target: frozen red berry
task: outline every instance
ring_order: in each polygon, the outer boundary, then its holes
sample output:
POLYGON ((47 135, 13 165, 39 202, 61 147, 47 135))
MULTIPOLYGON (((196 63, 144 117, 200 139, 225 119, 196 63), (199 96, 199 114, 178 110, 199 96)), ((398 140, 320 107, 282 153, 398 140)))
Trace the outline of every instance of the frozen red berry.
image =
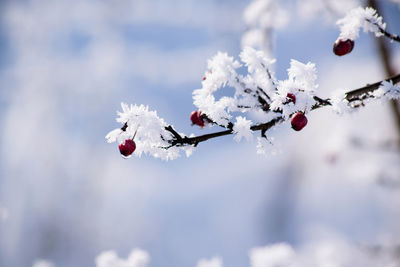
POLYGON ((291 122, 292 127, 295 131, 299 131, 301 130, 306 126, 308 121, 305 115, 301 112, 298 112, 292 117, 291 122))
MULTIPOLYGON (((202 81, 203 79, 203 81, 207 79, 206 73, 203 77, 202 81)), ((211 74, 212 72, 213 71, 209 70, 208 69, 207 74, 211 74)))
POLYGON ((204 121, 201 116, 201 111, 199 110, 197 111, 193 111, 190 116, 190 121, 191 119, 192 124, 195 124, 201 127, 204 127, 205 125, 204 121))
POLYGON ((295 95, 291 93, 287 93, 287 96, 286 96, 288 100, 288 103, 293 102, 295 105, 296 103, 296 97, 295 95))
POLYGON ((131 139, 128 139, 123 142, 125 143, 121 143, 119 146, 120 153, 125 157, 127 157, 131 156, 134 151, 135 151, 136 147, 136 146, 135 142, 131 139))
POLYGON ((334 44, 333 49, 334 54, 340 56, 346 55, 352 51, 354 46, 354 41, 349 39, 345 40, 338 39, 334 44))

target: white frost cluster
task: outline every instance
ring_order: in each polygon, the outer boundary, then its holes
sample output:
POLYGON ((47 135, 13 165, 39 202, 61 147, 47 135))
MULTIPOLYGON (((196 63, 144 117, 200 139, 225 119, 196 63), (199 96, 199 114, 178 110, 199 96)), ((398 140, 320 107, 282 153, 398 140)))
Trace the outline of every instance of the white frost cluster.
POLYGON ((398 86, 393 85, 393 83, 392 81, 386 82, 388 81, 383 81, 377 90, 375 90, 372 94, 374 97, 379 98, 386 99, 384 100, 399 99, 400 97, 400 87, 398 86))
MULTIPOLYGON (((400 87, 395 85, 394 85, 392 81, 383 81, 379 87, 379 88, 368 94, 368 96, 371 96, 377 99, 385 100, 400 99, 400 87)), ((331 108, 334 112, 340 115, 349 112, 353 112, 355 109, 352 107, 350 102, 346 98, 346 90, 342 89, 335 91, 330 98, 331 108)), ((369 101, 371 97, 367 97, 364 101, 369 101)))
POLYGON ((101 253, 96 259, 96 267, 147 267, 149 260, 150 262, 150 257, 148 253, 146 251, 139 249, 134 249, 130 254, 127 259, 123 259, 119 258, 115 251, 106 251, 101 253))
POLYGON ((283 28, 288 23, 289 17, 288 13, 285 9, 281 8, 278 0, 253 0, 245 10, 243 16, 245 22, 247 26, 247 31, 243 34, 241 43, 243 48, 249 46, 256 49, 260 49, 269 56, 271 55, 272 45, 272 30, 283 28))
POLYGON ((160 158, 164 160, 170 160, 179 157, 181 150, 194 149, 188 146, 184 147, 172 147, 168 149, 164 149, 170 145, 166 140, 170 140, 172 135, 169 131, 165 130, 165 127, 168 126, 164 120, 158 117, 156 111, 149 111, 149 107, 142 105, 138 106, 134 105, 129 106, 121 102, 122 112, 117 112, 118 116, 117 121, 123 125, 126 123, 128 126, 125 131, 120 129, 116 129, 107 134, 106 138, 109 143, 117 141, 120 144, 135 136, 134 140, 136 144, 136 149, 134 153, 135 155, 140 157, 144 153, 148 153, 156 158, 160 158))
POLYGON ((218 257, 214 257, 210 259, 200 259, 197 264, 197 267, 222 267, 223 265, 222 259, 218 257))
POLYGON ((267 69, 275 62, 267 58, 262 51, 258 51, 247 46, 240 55, 240 59, 248 69, 248 74, 245 76, 239 75, 236 70, 243 65, 225 53, 219 53, 208 61, 208 70, 205 75, 205 79, 202 83, 202 88, 195 90, 193 94, 194 105, 212 120, 220 125, 227 126, 232 116, 232 112, 240 111, 244 112, 259 108, 257 98, 253 96, 256 94, 262 94, 261 89, 267 94, 272 94, 274 91, 271 81, 268 77, 267 69), (233 97, 225 96, 217 100, 214 95, 217 91, 226 86, 236 89, 233 97))
POLYGON ((354 40, 358 38, 360 29, 363 28, 364 32, 371 32, 375 33, 375 37, 379 37, 383 35, 378 28, 385 29, 387 25, 383 21, 382 17, 377 14, 376 10, 370 7, 363 8, 359 7, 349 11, 345 17, 337 21, 337 25, 339 25, 341 32, 339 36, 339 39, 345 40, 349 39, 354 40))
POLYGON ((217 101, 213 95, 220 87, 229 86, 234 87, 237 91, 241 88, 236 70, 241 66, 239 62, 230 57, 225 53, 220 52, 209 61, 208 62, 208 66, 209 70, 205 76, 205 79, 202 83, 202 88, 194 91, 193 94, 194 105, 196 106, 204 113, 215 122, 226 127, 231 117, 229 111, 234 105, 234 99, 227 97, 223 97, 217 101))
POLYGON ((236 117, 236 121, 233 127, 233 131, 235 134, 234 139, 238 142, 244 137, 247 141, 251 140, 253 136, 252 130, 250 128, 252 124, 251 120, 247 120, 247 119, 241 116, 237 116, 239 117, 236 117))
POLYGON ((271 108, 274 110, 282 110, 282 113, 285 118, 298 111, 308 113, 316 102, 314 101, 315 91, 319 85, 316 84, 317 74, 315 64, 311 63, 304 64, 298 61, 292 59, 288 71, 289 78, 283 81, 279 81, 277 91, 274 95, 273 93, 271 108), (293 94, 296 99, 296 103, 290 102, 287 96, 289 94, 293 94))
POLYGON ((340 115, 344 114, 345 113, 350 112, 353 110, 350 106, 350 104, 348 100, 346 98, 346 90, 342 89, 338 89, 332 93, 332 96, 330 97, 331 109, 336 113, 340 115))
POLYGON ((277 81, 270 69, 275 60, 268 59, 262 51, 258 51, 247 46, 240 54, 240 59, 248 69, 248 74, 244 77, 236 73, 236 69, 241 66, 239 62, 225 54, 219 53, 214 58, 209 61, 209 70, 206 75, 206 79, 202 83, 203 87, 194 91, 193 94, 194 104, 211 119, 219 124, 226 126, 232 116, 230 112, 240 111, 244 112, 256 109, 259 109, 258 96, 264 97, 266 102, 271 105, 272 110, 282 110, 285 118, 296 111, 308 112, 315 103, 314 96, 315 90, 318 86, 316 83, 317 75, 315 64, 310 63, 304 64, 295 60, 291 60, 291 65, 288 71, 289 78, 284 81, 277 81), (235 92, 234 97, 223 97, 219 100, 215 100, 214 93, 220 88, 227 85, 234 88, 235 92), (293 93, 296 97, 296 104, 293 103, 287 104, 287 93, 293 93), (264 96, 265 92, 272 100, 264 96), (246 109, 242 109, 243 106, 249 107, 246 109))

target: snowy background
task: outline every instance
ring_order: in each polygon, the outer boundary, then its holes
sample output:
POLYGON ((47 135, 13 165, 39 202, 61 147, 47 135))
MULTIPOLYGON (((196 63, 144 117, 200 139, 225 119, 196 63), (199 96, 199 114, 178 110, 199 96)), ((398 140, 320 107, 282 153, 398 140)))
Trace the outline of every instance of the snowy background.
MULTIPOLYGON (((202 143, 191 157, 165 162, 149 157, 122 159, 115 144, 107 144, 103 136, 120 125, 115 122, 116 111, 120 109, 120 102, 146 104, 182 132, 199 134, 214 131, 190 126, 189 115, 195 108, 192 103, 192 91, 200 87, 208 59, 219 51, 225 51, 236 58, 241 50, 241 38, 246 29, 242 14, 250 1, 230 0, 187 0, 77 1, 25 0, 27 1, 0 1, 0 266, 30 266, 39 259, 49 260, 57 267, 95 266, 95 258, 103 251, 112 249, 124 258, 135 248, 145 249, 151 256, 150 266, 176 267, 195 266, 199 259, 220 256, 227 267, 249 266, 249 252, 252 248, 285 241, 295 248, 305 250, 314 243, 343 248, 347 246, 392 248, 400 244, 400 152, 395 149, 378 147, 381 142, 398 139, 388 103, 375 103, 355 113, 341 117, 323 109, 310 113, 308 126, 302 132, 294 132, 286 123, 273 132, 278 148, 283 152, 275 156, 260 156, 256 154, 256 142, 236 142, 229 136, 202 143), (355 137, 367 145, 358 146, 351 142, 355 137)), ((331 50, 339 32, 328 13, 314 10, 317 0, 307 0, 299 7, 297 1, 283 1, 282 6, 288 13, 287 24, 274 33, 273 52, 277 60, 275 71, 278 78, 284 79, 291 59, 316 63, 319 75, 319 95, 325 97, 338 88, 354 89, 385 78, 375 48, 372 34, 361 34, 352 53, 344 57, 336 57, 331 50)), ((379 0, 382 5, 384 18, 390 31, 400 33, 399 4, 379 0)), ((396 73, 400 73, 400 50, 398 42, 391 46, 395 57, 396 73)), ((344 254, 340 253, 330 258, 340 261, 344 254)))

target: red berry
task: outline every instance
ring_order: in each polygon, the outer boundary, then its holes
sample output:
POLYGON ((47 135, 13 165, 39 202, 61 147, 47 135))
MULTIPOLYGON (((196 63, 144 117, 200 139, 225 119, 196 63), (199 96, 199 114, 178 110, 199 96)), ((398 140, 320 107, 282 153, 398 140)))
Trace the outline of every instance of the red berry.
POLYGON ((288 102, 288 103, 293 102, 295 105, 296 103, 296 98, 294 94, 290 93, 287 94, 288 102))
MULTIPOLYGON (((203 79, 203 81, 206 80, 207 76, 206 78, 206 73, 203 77, 202 81, 203 79)), ((213 71, 209 70, 208 69, 207 74, 211 74, 212 72, 213 71)))
POLYGON ((341 56, 345 55, 351 52, 354 46, 354 41, 349 39, 345 40, 341 40, 339 39, 334 43, 333 50, 334 54, 341 56))
POLYGON ((205 124, 201 116, 201 111, 193 111, 190 116, 190 121, 191 119, 192 124, 195 124, 201 127, 204 127, 205 125, 205 124))
POLYGON ((299 131, 301 130, 306 126, 308 121, 305 115, 301 112, 298 112, 292 117, 291 122, 292 127, 295 131, 299 131))
POLYGON ((120 153, 125 157, 127 157, 131 156, 134 151, 135 151, 136 147, 136 146, 135 142, 131 139, 128 139, 123 142, 125 143, 121 143, 119 146, 120 153))

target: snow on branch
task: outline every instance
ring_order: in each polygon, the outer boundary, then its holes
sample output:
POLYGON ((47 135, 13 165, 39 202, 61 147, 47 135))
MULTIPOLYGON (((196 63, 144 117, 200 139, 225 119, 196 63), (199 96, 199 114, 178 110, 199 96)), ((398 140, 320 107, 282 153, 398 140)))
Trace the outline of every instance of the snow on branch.
POLYGON ((386 30, 386 23, 383 22, 383 18, 377 14, 376 10, 370 7, 363 8, 358 6, 357 8, 350 10, 344 18, 338 20, 337 24, 340 28, 340 34, 338 39, 343 40, 350 40, 355 41, 359 36, 359 32, 362 27, 364 32, 373 32, 376 37, 386 36, 387 37, 394 41, 400 42, 400 36, 389 33, 386 30))
POLYGON ((179 150, 184 148, 170 147, 170 149, 164 149, 170 145, 169 140, 176 138, 181 135, 173 131, 169 130, 168 126, 164 120, 158 117, 156 111, 149 111, 148 106, 140 105, 141 106, 133 105, 128 106, 127 104, 121 103, 122 111, 117 113, 118 115, 117 121, 124 125, 120 129, 116 129, 107 134, 106 138, 109 143, 117 141, 121 145, 126 144, 126 140, 136 139, 134 141, 136 144, 137 148, 134 152, 136 156, 140 156, 144 153, 150 154, 156 158, 160 158, 164 160, 174 159, 179 156, 179 150))
POLYGON ((389 81, 383 81, 377 90, 376 90, 372 92, 372 96, 378 98, 382 98, 388 100, 399 99, 400 91, 400 87, 396 86, 393 85, 393 81, 391 80, 389 81))
POLYGON ((193 123, 203 127, 207 124, 211 126, 218 125, 224 130, 197 136, 188 136, 175 130, 173 126, 167 123, 157 115, 156 111, 150 111, 147 106, 122 104, 122 112, 118 112, 117 122, 121 123, 122 127, 111 131, 106 137, 108 142, 118 142, 120 151, 125 157, 134 154, 140 156, 145 153, 164 160, 171 160, 179 157, 182 150, 188 157, 199 143, 222 136, 234 134, 234 140, 239 141, 243 138, 252 141, 254 132, 261 132, 257 140, 257 153, 262 154, 272 145, 273 138, 266 136, 267 131, 273 127, 290 119, 292 127, 297 132, 307 125, 306 114, 315 109, 326 106, 330 106, 332 110, 338 113, 343 113, 364 105, 373 99, 398 99, 400 95, 400 89, 396 84, 400 82, 400 74, 384 81, 379 82, 351 91, 338 91, 332 97, 325 99, 317 96, 317 72, 315 64, 311 63, 304 64, 295 60, 291 60, 287 80, 277 80, 270 69, 274 61, 267 58, 263 52, 247 47, 239 54, 240 62, 224 53, 219 53, 208 62, 208 68, 203 79, 202 88, 193 91, 194 104, 199 110, 192 113, 190 117, 193 123), (244 115, 256 111, 266 113, 267 121, 253 122, 244 115), (233 89, 232 96, 224 96, 219 99, 215 96, 216 92, 225 86, 233 89), (245 75, 238 74, 239 68, 247 68, 245 75))

